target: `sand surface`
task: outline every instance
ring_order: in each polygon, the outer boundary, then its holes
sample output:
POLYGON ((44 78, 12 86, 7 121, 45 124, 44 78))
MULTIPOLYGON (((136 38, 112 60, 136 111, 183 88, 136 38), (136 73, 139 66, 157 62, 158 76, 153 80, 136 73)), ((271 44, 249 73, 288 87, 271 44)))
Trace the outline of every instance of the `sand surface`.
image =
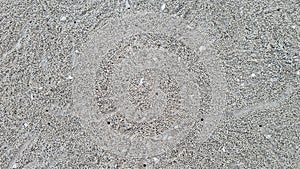
POLYGON ((296 0, 187 0, 49 0, 0 0, 0 168, 7 169, 20 168, 24 169, 81 168, 101 169, 112 168, 137 169, 148 168, 177 169, 192 168, 197 169, 234 168, 300 168, 300 2, 296 0))

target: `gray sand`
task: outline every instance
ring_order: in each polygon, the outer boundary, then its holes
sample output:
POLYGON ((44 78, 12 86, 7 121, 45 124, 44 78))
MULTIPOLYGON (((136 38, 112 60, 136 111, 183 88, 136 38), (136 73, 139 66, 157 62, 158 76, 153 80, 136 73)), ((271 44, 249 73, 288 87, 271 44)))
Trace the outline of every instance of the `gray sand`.
POLYGON ((296 0, 242 0, 189 0, 155 0, 88 0, 60 1, 54 0, 10 1, 0 0, 0 169, 26 168, 126 168, 180 168, 287 168, 296 169, 300 167, 300 2, 296 0))

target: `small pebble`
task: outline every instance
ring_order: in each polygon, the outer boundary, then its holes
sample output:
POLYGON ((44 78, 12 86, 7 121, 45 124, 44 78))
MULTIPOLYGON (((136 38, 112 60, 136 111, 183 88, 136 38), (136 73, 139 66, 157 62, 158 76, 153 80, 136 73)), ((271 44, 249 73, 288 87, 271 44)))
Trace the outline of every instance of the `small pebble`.
POLYGON ((161 7, 161 11, 163 11, 165 9, 166 5, 164 2, 161 7))
POLYGON ((269 139, 271 138, 271 135, 265 135, 266 138, 269 139))
POLYGON ((279 80, 276 78, 271 78, 270 80, 271 82, 275 82, 279 80))
POLYGON ((153 159, 154 163, 158 164, 157 163, 160 161, 158 158, 154 157, 153 159))
POLYGON ((189 25, 186 26, 186 27, 191 30, 195 28, 189 25))
POLYGON ((17 164, 13 164, 12 167, 13 168, 18 168, 17 164))
POLYGON ((68 80, 72 80, 73 78, 70 74, 67 78, 68 80))
POLYGON ((128 0, 126 0, 125 4, 127 9, 130 9, 130 5, 128 0))
POLYGON ((60 20, 62 21, 66 21, 67 18, 64 16, 62 16, 60 20))
POLYGON ((206 49, 206 47, 204 46, 200 46, 199 48, 200 52, 207 50, 206 49))
POLYGON ((144 78, 141 78, 139 83, 141 86, 144 82, 144 78))

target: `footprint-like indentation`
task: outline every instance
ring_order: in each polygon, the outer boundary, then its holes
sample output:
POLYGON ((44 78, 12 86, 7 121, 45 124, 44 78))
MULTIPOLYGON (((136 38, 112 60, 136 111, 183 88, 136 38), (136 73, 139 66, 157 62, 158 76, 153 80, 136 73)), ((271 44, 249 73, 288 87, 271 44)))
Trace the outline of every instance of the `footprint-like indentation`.
POLYGON ((78 66, 75 71, 73 92, 74 106, 74 114, 84 120, 84 125, 94 136, 95 141, 104 149, 114 154, 121 156, 140 158, 154 156, 168 151, 186 137, 196 123, 203 123, 200 136, 205 140, 221 119, 223 114, 225 84, 220 69, 218 59, 208 53, 202 54, 209 49, 198 51, 200 47, 210 43, 205 41, 205 31, 198 29, 190 30, 181 19, 169 17, 162 17, 153 13, 129 15, 121 19, 113 19, 106 25, 90 35, 89 40, 85 45, 85 50, 82 56, 78 58, 78 66))

